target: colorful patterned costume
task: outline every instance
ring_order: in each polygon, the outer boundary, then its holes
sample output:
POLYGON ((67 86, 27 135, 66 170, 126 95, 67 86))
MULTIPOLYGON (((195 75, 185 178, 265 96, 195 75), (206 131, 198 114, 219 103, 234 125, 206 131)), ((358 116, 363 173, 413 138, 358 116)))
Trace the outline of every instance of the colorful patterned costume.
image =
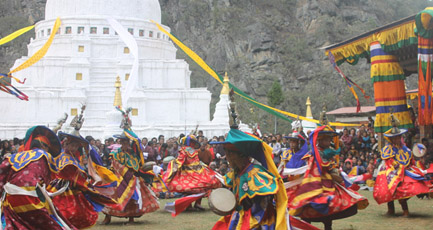
POLYGON ((112 159, 112 167, 120 182, 118 184, 112 198, 118 202, 114 205, 107 205, 103 210, 104 213, 111 216, 124 217, 140 217, 146 213, 153 212, 159 209, 159 204, 154 194, 147 185, 142 177, 136 176, 139 172, 140 166, 144 164, 144 161, 142 151, 142 146, 139 138, 130 130, 124 130, 123 136, 114 136, 120 138, 127 138, 133 141, 132 147, 132 152, 124 152, 121 148, 116 151, 111 153, 110 155, 112 159))
MULTIPOLYGON (((339 174, 336 161, 338 152, 331 149, 321 149, 317 145, 318 141, 317 139, 319 134, 325 135, 334 133, 332 129, 328 126, 321 126, 311 133, 309 139, 313 149, 307 159, 308 160, 307 169, 304 175, 302 182, 295 192, 289 197, 288 205, 290 209, 290 214, 295 215, 307 220, 324 222, 326 228, 326 223, 322 220, 329 221, 333 219, 343 218, 355 214, 358 209, 365 209, 368 205, 368 200, 354 191, 345 187, 341 184, 333 179, 333 174, 339 174), (348 215, 342 216, 339 215, 348 209, 348 215)), ((334 137, 334 141, 338 143, 338 138, 334 137)))
POLYGON ((304 139, 299 133, 295 131, 286 138, 291 139, 296 139, 303 143, 301 148, 297 152, 293 152, 290 148, 283 152, 281 163, 284 165, 280 165, 279 169, 280 175, 282 175, 285 185, 287 196, 290 197, 294 194, 299 187, 303 179, 303 176, 307 168, 306 163, 307 163, 304 158, 309 151, 307 142, 304 139))
POLYGON ((50 153, 38 148, 30 149, 34 140, 38 140, 41 144, 49 146, 49 151, 56 155, 60 153, 60 143, 54 133, 44 126, 35 126, 27 132, 25 140, 25 151, 11 155, 8 159, 4 160, 0 166, 0 190, 4 196, 2 199, 2 224, 5 230, 14 229, 56 229, 61 230, 67 225, 71 229, 75 229, 54 207, 44 187, 47 184, 52 180, 53 174, 57 172, 54 162, 50 153))
POLYGON ((224 148, 234 148, 236 153, 227 152, 227 154, 241 154, 243 158, 253 158, 258 161, 261 165, 249 163, 241 172, 232 171, 225 176, 225 185, 230 188, 236 197, 236 207, 232 214, 223 217, 214 225, 213 230, 225 229, 229 230, 244 229, 287 229, 287 198, 282 180, 273 161, 272 148, 268 145, 260 140, 237 129, 231 129, 228 134, 226 141, 220 144, 224 144, 224 148))
POLYGON ((278 190, 277 178, 263 167, 255 164, 250 164, 244 171, 237 175, 230 171, 225 177, 225 186, 231 189, 235 195, 237 203, 235 210, 232 214, 221 218, 212 229, 275 229, 276 213, 275 207, 273 203, 273 199, 278 190))
POLYGON ((424 193, 429 193, 432 189, 430 183, 424 178, 424 174, 419 168, 415 166, 415 162, 411 151, 405 146, 399 149, 388 143, 381 151, 382 164, 379 167, 379 171, 377 176, 373 194, 374 198, 377 202, 379 204, 399 199, 409 198, 416 195, 424 193))
POLYGON ((198 150, 192 148, 188 146, 185 146, 180 149, 178 158, 170 162, 166 171, 163 177, 163 180, 166 184, 170 192, 179 192, 192 194, 205 192, 211 189, 217 188, 221 187, 221 183, 216 177, 216 173, 206 165, 201 163, 198 156, 198 150))
POLYGON ((70 183, 64 192, 57 196, 53 197, 53 202, 58 209, 68 220, 72 225, 79 229, 88 228, 94 225, 98 218, 98 212, 102 211, 105 204, 112 204, 116 202, 97 192, 87 179, 89 176, 76 158, 64 152, 54 159, 58 169, 57 179, 53 181, 47 189, 49 192, 56 192, 68 182, 70 183))

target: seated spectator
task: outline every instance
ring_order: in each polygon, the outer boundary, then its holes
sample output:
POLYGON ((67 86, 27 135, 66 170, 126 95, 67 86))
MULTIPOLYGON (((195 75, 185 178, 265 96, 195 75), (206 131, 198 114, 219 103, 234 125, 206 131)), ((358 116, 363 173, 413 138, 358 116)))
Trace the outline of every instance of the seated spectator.
POLYGON ((426 158, 426 162, 427 164, 432 163, 433 163, 433 150, 431 145, 430 144, 428 139, 426 138, 422 138, 421 143, 422 141, 422 143, 426 148, 426 155, 425 153, 426 158))
MULTIPOLYGON (((222 144, 217 144, 215 148, 214 147, 215 160, 217 164, 217 168, 218 167, 220 166, 222 161, 225 161, 225 151, 222 144)), ((226 139, 222 136, 221 135, 218 139, 218 142, 224 142, 225 140, 226 139)))
POLYGON ((368 164, 367 160, 366 162, 365 151, 364 154, 361 155, 359 160, 364 168, 367 168, 368 164))
POLYGON ((6 156, 10 155, 12 152, 12 148, 9 141, 5 140, 3 141, 2 142, 2 147, 1 156, 2 160, 4 160, 6 156))
POLYGON ((347 159, 344 163, 343 170, 345 173, 349 175, 349 174, 352 170, 352 161, 349 159, 347 159))
POLYGON ((229 167, 228 169, 228 164, 227 162, 223 162, 219 165, 221 166, 215 171, 217 172, 223 176, 227 174, 225 173, 228 173, 229 167))
POLYGON ((366 171, 366 169, 363 165, 363 161, 360 159, 357 160, 357 166, 356 164, 357 170, 357 175, 360 175, 365 173, 366 171))
MULTIPOLYGON (((160 157, 161 158, 160 161, 166 157, 169 156, 168 148, 168 144, 166 143, 161 143, 163 144, 159 147, 158 152, 158 154, 160 157)), ((157 162, 157 164, 161 163, 162 162, 157 162)))
POLYGON ((216 162, 215 163, 214 161, 210 163, 209 166, 212 170, 216 171, 216 165, 217 167, 216 162))
POLYGON ((209 166, 209 165, 212 160, 212 156, 211 152, 207 149, 206 150, 207 144, 208 143, 202 143, 198 152, 199 159, 205 164, 209 166))
POLYGON ((353 157, 355 157, 359 155, 358 150, 356 148, 355 144, 353 144, 352 143, 351 148, 348 153, 353 157))
POLYGON ((348 147, 352 145, 352 141, 353 137, 349 135, 349 132, 347 128, 344 128, 343 133, 343 134, 340 139, 342 143, 343 143, 345 147, 348 147))
POLYGON ((361 149, 366 150, 370 149, 370 136, 368 136, 367 132, 364 131, 362 134, 361 139, 361 149))
POLYGON ((273 153, 274 156, 273 157, 274 162, 276 165, 277 166, 279 165, 281 158, 280 156, 281 152, 281 147, 280 143, 277 142, 277 138, 275 136, 271 138, 271 142, 270 145, 273 149, 272 153, 273 153))
POLYGON ((143 152, 145 158, 147 157, 146 161, 152 161, 157 162, 157 151, 154 150, 153 146, 155 145, 154 142, 150 141, 149 140, 148 145, 145 146, 143 152))
POLYGON ((380 149, 377 147, 379 146, 377 141, 376 138, 372 137, 370 137, 370 141, 371 151, 373 153, 379 153, 380 149))

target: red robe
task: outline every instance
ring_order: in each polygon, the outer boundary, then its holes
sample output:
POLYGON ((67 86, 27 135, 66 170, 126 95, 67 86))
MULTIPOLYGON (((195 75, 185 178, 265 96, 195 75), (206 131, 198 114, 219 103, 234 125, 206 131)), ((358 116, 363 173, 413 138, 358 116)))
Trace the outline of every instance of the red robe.
POLYGON ((308 168, 300 185, 296 186, 296 190, 287 191, 288 193, 288 206, 290 210, 290 214, 309 219, 314 218, 320 218, 339 213, 357 204, 359 210, 368 207, 368 200, 356 192, 343 186, 332 179, 330 172, 332 168, 332 164, 329 166, 322 166, 322 172, 319 174, 319 169, 313 156, 308 159, 308 168))
POLYGON ((430 182, 424 179, 424 175, 418 167, 416 167, 411 151, 405 147, 398 149, 388 144, 382 149, 381 154, 382 159, 384 162, 380 165, 374 188, 373 195, 378 204, 384 203, 399 199, 409 198, 416 195, 424 193, 428 193, 432 191, 432 186, 430 182))
POLYGON ((59 171, 57 177, 59 178, 52 182, 50 187, 47 189, 51 192, 55 192, 62 187, 63 184, 69 181, 69 186, 65 192, 52 198, 54 204, 59 210, 69 221, 74 226, 79 229, 89 228, 95 224, 98 218, 98 211, 101 210, 104 203, 115 203, 103 196, 89 186, 87 179, 88 175, 80 165, 76 159, 67 154, 63 153, 55 159, 59 171))
POLYGON ((200 163, 198 155, 198 151, 190 147, 182 147, 176 160, 171 161, 163 177, 163 180, 166 184, 170 192, 191 193, 189 194, 201 193, 212 189, 221 187, 221 182, 217 178, 215 172, 206 165, 200 163))
MULTIPOLYGON (((46 184, 50 183, 52 175, 55 170, 55 166, 49 167, 53 162, 50 154, 39 149, 35 149, 18 153, 3 161, 0 167, 0 192, 3 193, 4 189, 4 185, 8 182, 21 188, 30 191, 34 191, 36 184, 42 182, 46 184)), ((41 229, 60 230, 64 228, 57 222, 57 218, 53 216, 53 211, 49 206, 47 201, 43 201, 38 197, 23 195, 13 195, 7 194, 2 204, 2 213, 5 219, 6 225, 5 229, 10 230, 14 229, 18 230, 25 229, 36 230, 41 229)), ((76 229, 63 217, 61 213, 57 211, 58 215, 72 229, 76 229)))

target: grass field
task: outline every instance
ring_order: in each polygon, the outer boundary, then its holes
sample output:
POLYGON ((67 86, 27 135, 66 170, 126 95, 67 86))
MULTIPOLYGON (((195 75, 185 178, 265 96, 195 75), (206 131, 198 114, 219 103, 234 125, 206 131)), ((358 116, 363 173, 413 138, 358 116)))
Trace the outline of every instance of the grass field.
MULTIPOLYGON (((433 229, 433 200, 421 200, 415 197, 408 200, 409 210, 412 215, 408 218, 401 217, 402 212, 400 206, 397 201, 395 202, 396 212, 396 216, 390 217, 384 215, 387 209, 386 204, 377 205, 372 196, 372 192, 366 191, 361 191, 361 194, 367 197, 371 204, 364 210, 360 210, 357 215, 341 220, 333 221, 333 229, 342 229, 346 230, 353 229, 360 229, 401 230, 405 229, 416 230, 433 229)), ((105 216, 101 213, 98 222, 92 229, 103 230, 115 229, 120 230, 152 229, 153 230, 210 230, 219 217, 209 210, 207 203, 207 199, 203 200, 202 204, 207 210, 203 212, 185 212, 174 218, 167 212, 163 210, 165 203, 174 200, 160 200, 161 205, 161 209, 156 212, 144 215, 140 218, 136 219, 137 223, 130 225, 124 225, 128 219, 120 218, 112 218, 112 223, 107 226, 100 224, 105 216)), ((316 227, 323 228, 322 223, 313 223, 316 227)))

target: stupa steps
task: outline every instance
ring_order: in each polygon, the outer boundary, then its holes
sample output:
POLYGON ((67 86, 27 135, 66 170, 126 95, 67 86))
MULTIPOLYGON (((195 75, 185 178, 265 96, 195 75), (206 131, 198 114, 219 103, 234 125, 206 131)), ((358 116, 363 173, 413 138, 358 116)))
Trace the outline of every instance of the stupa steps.
POLYGON ((92 100, 87 100, 87 103, 88 105, 99 104, 101 103, 105 105, 110 104, 112 104, 114 100, 114 97, 110 98, 111 97, 94 96, 92 100))
POLYGON ((107 89, 109 88, 114 91, 114 82, 94 82, 93 81, 89 82, 90 89, 91 88, 98 88, 96 89, 103 88, 107 88, 107 89))
POLYGON ((110 92, 114 94, 115 90, 113 86, 107 87, 106 87, 99 85, 90 85, 91 88, 87 90, 87 92, 98 93, 110 92))
POLYGON ((86 112, 86 121, 93 120, 91 123, 88 124, 93 124, 93 121, 97 122, 98 123, 103 125, 105 122, 105 114, 109 112, 111 110, 107 110, 105 111, 96 111, 92 113, 87 111, 86 112))
POLYGON ((110 111, 112 110, 102 110, 104 111, 100 110, 91 112, 86 110, 86 120, 94 118, 98 118, 98 120, 104 120, 105 118, 105 114, 110 111))
POLYGON ((113 93, 113 96, 115 91, 113 85, 114 84, 109 85, 97 84, 90 84, 89 87, 90 89, 87 90, 87 92, 94 92, 98 93, 109 92, 113 93))
POLYGON ((105 118, 98 116, 88 116, 86 113, 86 122, 90 123, 94 126, 100 126, 100 125, 104 126, 106 121, 105 118))
POLYGON ((84 119, 88 120, 91 119, 102 120, 103 123, 104 121, 106 116, 106 112, 107 113, 112 110, 107 110, 101 111, 103 110, 95 111, 91 112, 86 110, 86 118, 84 119))
POLYGON ((87 99, 87 101, 96 101, 95 99, 97 99, 97 101, 103 101, 104 102, 108 100, 113 100, 114 98, 114 92, 108 92, 102 93, 104 92, 98 93, 93 92, 91 93, 86 93, 87 99))
MULTIPOLYGON (((114 107, 109 106, 113 104, 113 102, 109 103, 101 102, 94 102, 92 103, 88 102, 87 105, 88 106, 88 110, 101 111, 103 111, 108 110, 113 108, 114 107)), ((86 110, 87 112, 87 109, 86 110)))
POLYGON ((92 110, 96 110, 100 109, 105 110, 107 108, 111 107, 111 106, 113 103, 114 99, 112 99, 108 101, 98 101, 100 100, 92 101, 87 101, 88 109, 92 110))
POLYGON ((89 79, 89 85, 92 87, 107 87, 115 89, 114 88, 114 84, 115 80, 114 78, 110 78, 105 76, 106 77, 101 77, 99 78, 93 77, 89 79))
POLYGON ((113 74, 113 72, 116 72, 116 70, 112 70, 107 68, 95 68, 93 66, 91 71, 89 71, 91 77, 100 76, 106 78, 110 78, 115 80, 116 75, 115 77, 113 74))
POLYGON ((94 79, 95 80, 105 80, 115 82, 117 76, 113 75, 113 71, 101 72, 90 71, 89 73, 90 77, 91 75, 90 80, 94 79))
POLYGON ((114 85, 115 79, 116 78, 111 78, 106 76, 106 75, 104 76, 98 77, 92 76, 89 80, 89 82, 94 83, 111 83, 111 85, 114 85))

